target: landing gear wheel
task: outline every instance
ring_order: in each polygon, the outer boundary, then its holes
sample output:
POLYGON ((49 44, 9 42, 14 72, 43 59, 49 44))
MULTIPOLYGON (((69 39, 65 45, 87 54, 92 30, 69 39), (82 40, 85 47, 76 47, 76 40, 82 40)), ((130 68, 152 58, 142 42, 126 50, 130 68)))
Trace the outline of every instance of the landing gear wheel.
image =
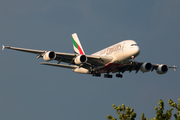
POLYGON ((92 76, 100 77, 102 75, 99 73, 93 73, 92 76))
POLYGON ((124 76, 121 74, 116 74, 116 77, 121 78, 124 76))
POLYGON ((104 78, 107 78, 108 75, 106 74, 104 74, 104 78))
POLYGON ((112 75, 106 74, 104 74, 104 78, 112 78, 112 75))
POLYGON ((96 77, 100 77, 102 75, 100 73, 96 73, 95 75, 96 77))
POLYGON ((108 75, 108 78, 112 78, 112 75, 108 75))

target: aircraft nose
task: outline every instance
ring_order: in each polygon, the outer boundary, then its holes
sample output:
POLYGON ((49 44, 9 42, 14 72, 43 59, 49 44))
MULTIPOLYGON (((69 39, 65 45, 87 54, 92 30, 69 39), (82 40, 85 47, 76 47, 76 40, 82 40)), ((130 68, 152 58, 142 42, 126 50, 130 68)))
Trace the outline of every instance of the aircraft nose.
POLYGON ((140 54, 140 48, 137 46, 135 50, 136 54, 134 55, 137 56, 140 54))
POLYGON ((140 54, 140 50, 138 46, 137 46, 133 48, 133 55, 136 57, 140 54))

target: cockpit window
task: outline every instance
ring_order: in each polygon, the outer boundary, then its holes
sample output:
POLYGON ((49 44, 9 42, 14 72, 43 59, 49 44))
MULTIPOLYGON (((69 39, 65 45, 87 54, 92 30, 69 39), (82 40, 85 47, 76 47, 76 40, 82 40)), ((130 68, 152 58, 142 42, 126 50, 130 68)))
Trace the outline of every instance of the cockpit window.
POLYGON ((131 46, 137 46, 137 44, 131 44, 131 46))

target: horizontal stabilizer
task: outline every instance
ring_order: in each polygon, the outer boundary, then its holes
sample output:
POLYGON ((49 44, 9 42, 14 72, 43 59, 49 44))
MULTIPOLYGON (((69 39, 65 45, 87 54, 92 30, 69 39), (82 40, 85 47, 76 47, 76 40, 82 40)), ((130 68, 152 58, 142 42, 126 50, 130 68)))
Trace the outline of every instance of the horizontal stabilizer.
POLYGON ((73 69, 75 69, 79 66, 66 65, 62 64, 50 63, 39 63, 42 65, 47 65, 52 66, 61 67, 73 69))

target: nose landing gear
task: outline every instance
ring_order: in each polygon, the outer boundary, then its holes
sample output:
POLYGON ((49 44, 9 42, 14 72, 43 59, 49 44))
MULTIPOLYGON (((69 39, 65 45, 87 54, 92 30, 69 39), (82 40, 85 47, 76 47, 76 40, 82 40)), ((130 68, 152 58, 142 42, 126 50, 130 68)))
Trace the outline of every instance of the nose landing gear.
POLYGON ((134 62, 135 56, 131 56, 132 62, 134 62))

